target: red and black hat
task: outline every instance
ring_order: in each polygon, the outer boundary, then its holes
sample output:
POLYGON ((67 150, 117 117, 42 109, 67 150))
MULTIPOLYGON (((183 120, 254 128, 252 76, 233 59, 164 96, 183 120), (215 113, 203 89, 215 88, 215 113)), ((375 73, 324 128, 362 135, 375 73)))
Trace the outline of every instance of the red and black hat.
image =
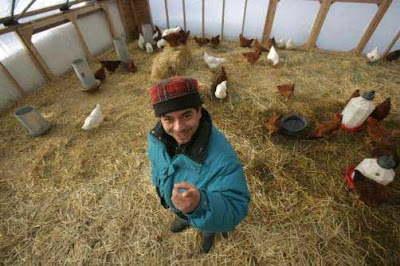
POLYGON ((188 78, 180 76, 176 76, 164 80, 150 87, 150 95, 152 102, 153 107, 157 116, 159 116, 167 113, 199 106, 201 105, 201 101, 200 96, 198 90, 198 83, 196 79, 188 78))

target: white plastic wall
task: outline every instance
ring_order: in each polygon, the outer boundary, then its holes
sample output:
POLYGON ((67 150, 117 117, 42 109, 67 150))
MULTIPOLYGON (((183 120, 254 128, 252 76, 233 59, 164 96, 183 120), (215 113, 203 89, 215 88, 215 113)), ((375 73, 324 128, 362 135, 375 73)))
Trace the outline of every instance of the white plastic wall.
MULTIPOLYGON (((167 24, 166 17, 164 1, 162 0, 149 0, 149 7, 151 10, 151 14, 154 25, 156 25, 161 28, 163 29, 167 28, 167 24)), ((192 1, 195 2, 200 2, 198 1, 192 1)), ((182 12, 182 10, 179 11, 182 12)), ((193 20, 192 17, 191 20, 193 20)))
POLYGON ((172 12, 169 16, 169 23, 171 28, 174 27, 180 26, 183 28, 184 23, 183 16, 183 11, 182 0, 167 0, 168 10, 174 10, 178 11, 180 10, 182 12, 172 12))
POLYGON ((16 89, 9 79, 0 71, 0 110, 9 106, 20 96, 16 89))
POLYGON ((72 23, 67 23, 33 35, 32 38, 32 42, 47 65, 54 74, 60 76, 72 68, 72 62, 77 59, 86 57, 85 53, 81 45, 72 23))
POLYGON ((78 19, 77 22, 80 30, 88 47, 88 48, 92 55, 96 55, 100 54, 109 48, 112 47, 113 43, 112 36, 108 25, 106 19, 104 12, 100 12, 78 19))

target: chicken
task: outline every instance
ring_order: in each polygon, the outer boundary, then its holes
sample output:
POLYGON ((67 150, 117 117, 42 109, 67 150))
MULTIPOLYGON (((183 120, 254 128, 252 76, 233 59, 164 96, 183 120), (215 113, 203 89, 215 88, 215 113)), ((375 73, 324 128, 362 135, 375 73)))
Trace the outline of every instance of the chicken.
POLYGON ((378 47, 375 47, 374 50, 367 54, 367 60, 370 62, 377 62, 381 57, 381 56, 378 52, 378 47))
POLYGON ((132 72, 133 73, 137 72, 137 68, 136 65, 135 65, 133 60, 132 60, 128 63, 127 68, 128 72, 132 72))
POLYGON ((84 124, 82 127, 83 130, 90 130, 96 128, 100 125, 104 118, 102 114, 101 108, 100 104, 97 104, 95 109, 91 112, 89 116, 85 119, 84 124))
POLYGON ((199 38, 195 36, 194 39, 196 43, 197 43, 199 47, 201 47, 209 43, 211 41, 207 38, 199 38))
POLYGON ((140 49, 144 50, 145 48, 145 42, 144 38, 140 32, 139 34, 138 45, 140 49))
POLYGON ((274 114, 265 122, 265 126, 269 132, 270 136, 271 135, 274 133, 279 132, 282 126, 281 125, 281 121, 282 115, 277 115, 276 113, 272 113, 274 114))
POLYGON ((184 44, 186 44, 188 38, 190 34, 190 31, 184 32, 186 31, 181 30, 179 33, 180 37, 178 38, 178 42, 184 44))
POLYGON ((226 80, 217 85, 215 93, 216 98, 221 99, 221 100, 225 98, 227 95, 227 82, 226 80))
POLYGON ((400 58, 400 50, 397 50, 393 51, 387 54, 386 59, 386 60, 391 61, 392 61, 396 60, 400 58))
POLYGON ((277 88, 277 93, 278 93, 283 96, 287 98, 287 99, 291 98, 294 93, 294 84, 284 84, 282 85, 278 85, 277 88))
POLYGON ((150 43, 146 43, 146 47, 145 45, 146 49, 146 51, 148 54, 152 54, 153 52, 153 47, 150 43))
POLYGON ((276 44, 277 47, 281 49, 284 48, 285 48, 286 44, 286 39, 284 38, 283 38, 279 39, 279 40, 276 44))
POLYGON ((261 50, 257 50, 254 52, 250 52, 242 53, 245 58, 246 56, 247 61, 251 64, 253 64, 260 58, 261 50))
POLYGON ((369 116, 379 121, 381 121, 388 116, 389 113, 391 109, 391 99, 389 96, 388 98, 377 106, 376 106, 374 110, 369 116))
POLYGON ((179 46, 179 40, 181 37, 182 36, 178 33, 171 33, 163 37, 169 45, 171 47, 175 47, 179 46))
POLYGON ((279 62, 279 56, 276 51, 273 45, 270 49, 270 52, 268 54, 267 59, 271 61, 274 66, 278 64, 279 62))
POLYGON ((367 128, 369 137, 373 142, 378 143, 392 142, 392 140, 391 133, 377 120, 371 117, 370 116, 367 120, 368 124, 367 128))
POLYGON ((155 25, 155 30, 153 35, 153 39, 156 43, 162 38, 162 34, 160 29, 156 26, 155 25))
POLYGON ((377 158, 383 156, 392 156, 394 160, 395 164, 395 169, 399 164, 399 158, 397 150, 395 143, 389 140, 384 140, 384 141, 376 143, 374 148, 371 153, 371 158, 377 158))
POLYGON ((227 75, 225 71, 225 69, 222 65, 221 69, 221 73, 216 77, 214 82, 213 83, 211 87, 211 91, 212 95, 215 95, 215 93, 217 85, 224 81, 228 80, 227 75))
POLYGON ((275 48, 276 44, 274 36, 273 38, 271 38, 266 41, 266 47, 268 50, 269 52, 269 50, 273 45, 275 48))
POLYGON ((167 42, 165 41, 166 40, 162 38, 157 42, 157 46, 160 50, 164 48, 167 44, 167 42))
POLYGON ((285 49, 290 50, 292 50, 294 47, 294 43, 292 39, 290 37, 289 39, 286 43, 285 45, 285 49))
POLYGON ((122 62, 119 60, 114 61, 104 60, 100 60, 100 63, 105 66, 105 68, 109 71, 113 73, 113 71, 114 73, 120 64, 122 62))
POLYGON ((392 130, 391 132, 391 136, 395 138, 400 137, 400 130, 392 130))
POLYGON ((328 138, 328 139, 334 136, 337 131, 340 127, 342 119, 342 115, 335 115, 333 119, 326 122, 324 122, 320 124, 317 123, 316 128, 310 133, 308 138, 311 139, 328 138))
POLYGON ((203 57, 204 61, 208 66, 209 68, 214 69, 218 67, 220 65, 226 61, 226 59, 224 58, 220 58, 208 55, 208 53, 206 52, 204 52, 204 56, 203 57))
POLYGON ((356 193, 359 195, 359 199, 369 206, 376 207, 386 203, 395 205, 400 204, 400 195, 391 191, 388 187, 378 183, 366 177, 358 170, 354 170, 354 174, 353 179, 354 184, 356 193))
POLYGON ((178 33, 182 30, 181 27, 178 26, 178 27, 167 29, 164 30, 162 34, 162 37, 164 37, 172 33, 178 33))
POLYGON ((106 78, 105 68, 103 64, 100 69, 95 72, 94 75, 95 79, 100 80, 102 83, 106 78))
POLYGON ((220 43, 220 35, 218 35, 216 36, 211 38, 210 43, 211 47, 213 48, 217 48, 217 47, 220 43))
POLYGON ((345 106, 347 106, 347 105, 352 98, 359 97, 360 95, 360 90, 358 89, 356 90, 355 90, 347 100, 346 99, 345 106))
POLYGON ((254 44, 254 49, 255 51, 260 50, 262 52, 269 52, 269 49, 268 49, 260 44, 258 40, 259 39, 255 39, 254 44))
POLYGON ((244 35, 240 34, 239 37, 239 41, 240 47, 251 47, 251 45, 254 40, 255 39, 248 39, 242 36, 244 35))

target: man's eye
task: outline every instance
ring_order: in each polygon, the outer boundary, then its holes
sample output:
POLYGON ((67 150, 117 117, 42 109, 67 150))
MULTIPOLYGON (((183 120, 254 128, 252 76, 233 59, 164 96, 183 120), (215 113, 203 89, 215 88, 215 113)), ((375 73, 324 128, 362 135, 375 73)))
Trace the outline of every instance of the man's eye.
POLYGON ((185 114, 184 118, 187 119, 191 118, 192 116, 192 114, 185 114))
POLYGON ((173 121, 170 119, 166 118, 162 120, 164 121, 163 122, 167 123, 171 123, 173 121))

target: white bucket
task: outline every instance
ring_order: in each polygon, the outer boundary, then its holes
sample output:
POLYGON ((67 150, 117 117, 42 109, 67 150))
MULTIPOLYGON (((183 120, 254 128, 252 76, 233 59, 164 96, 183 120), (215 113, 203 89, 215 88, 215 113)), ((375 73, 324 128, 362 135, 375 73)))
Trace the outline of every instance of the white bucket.
POLYGON ((91 90, 98 87, 100 85, 100 81, 96 79, 95 79, 94 75, 89 66, 85 58, 73 60, 72 65, 81 83, 85 89, 86 90, 91 90))
POLYGON ((26 106, 18 109, 14 114, 14 115, 23 125, 29 132, 31 136, 38 136, 46 132, 51 126, 50 122, 43 118, 39 112, 32 106, 26 106))
POLYGON ((127 47, 123 38, 121 37, 119 37, 113 40, 114 44, 118 57, 121 62, 128 63, 131 61, 131 56, 128 51, 127 47))

